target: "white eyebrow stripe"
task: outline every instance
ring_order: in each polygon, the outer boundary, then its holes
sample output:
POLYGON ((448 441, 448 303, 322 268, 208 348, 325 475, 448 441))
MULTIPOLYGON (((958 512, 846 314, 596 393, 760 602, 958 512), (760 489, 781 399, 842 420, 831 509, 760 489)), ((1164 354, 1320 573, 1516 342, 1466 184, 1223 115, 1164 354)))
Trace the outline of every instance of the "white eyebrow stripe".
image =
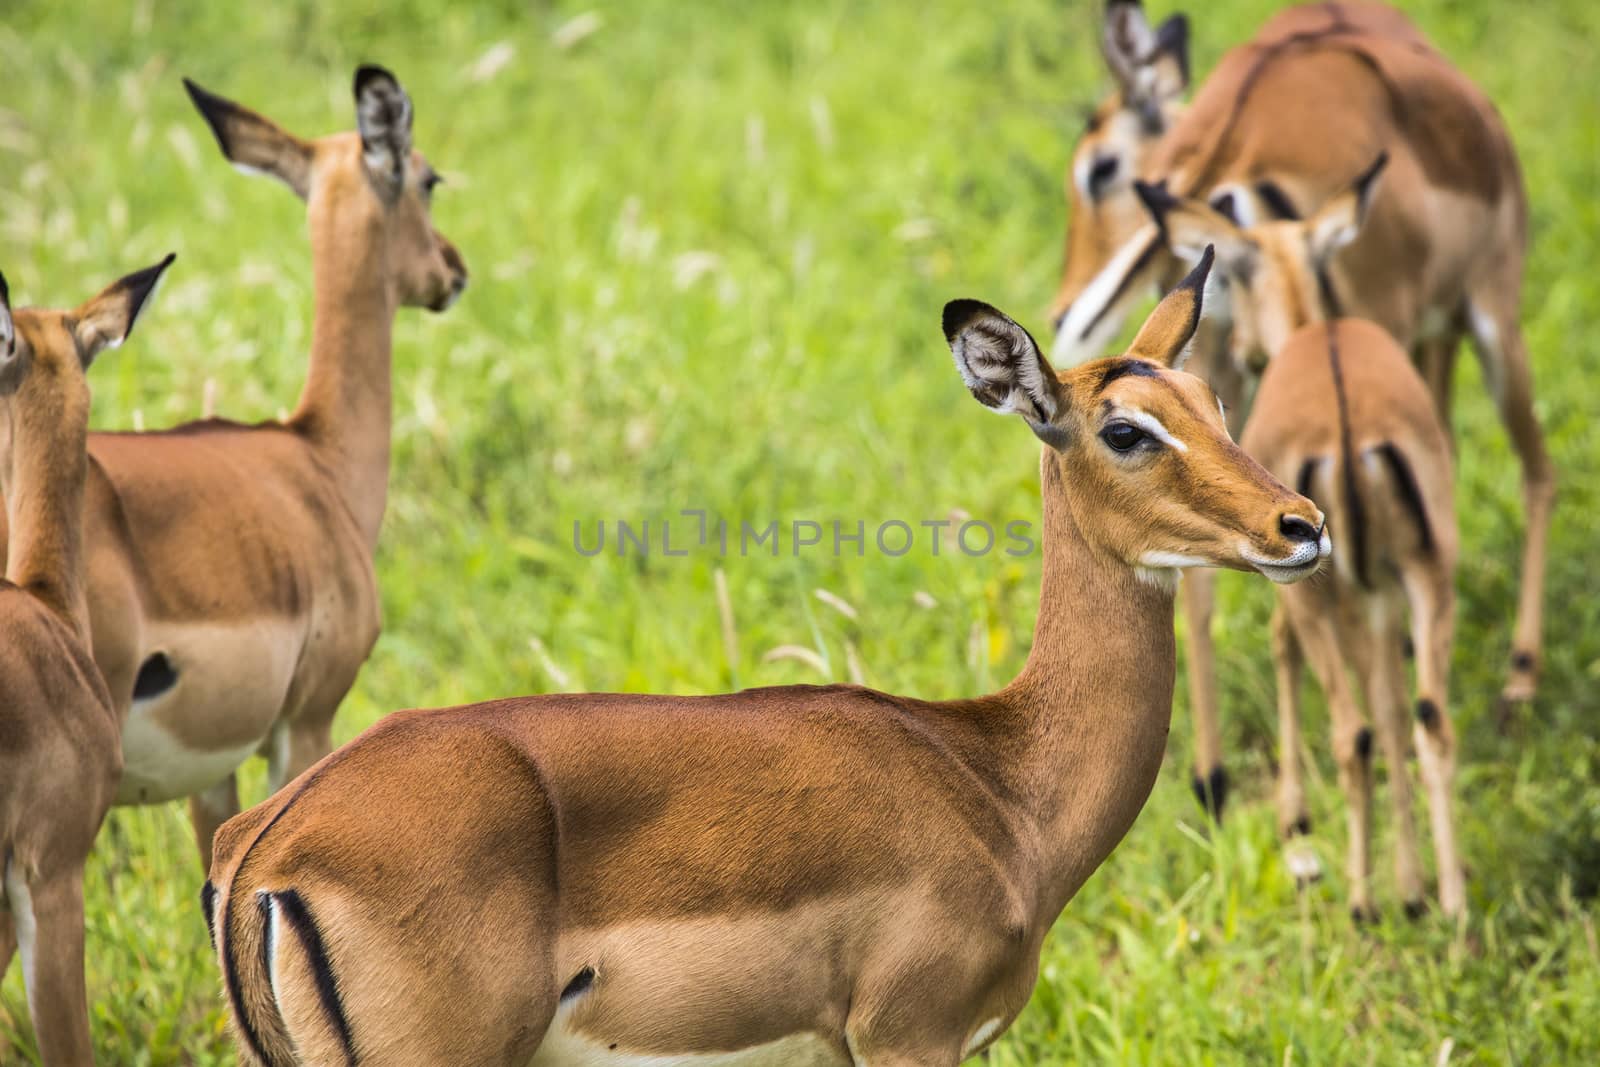
POLYGON ((1180 452, 1187 452, 1187 446, 1168 432, 1164 425, 1155 417, 1137 409, 1122 408, 1115 411, 1117 416, 1137 426, 1152 437, 1180 452))

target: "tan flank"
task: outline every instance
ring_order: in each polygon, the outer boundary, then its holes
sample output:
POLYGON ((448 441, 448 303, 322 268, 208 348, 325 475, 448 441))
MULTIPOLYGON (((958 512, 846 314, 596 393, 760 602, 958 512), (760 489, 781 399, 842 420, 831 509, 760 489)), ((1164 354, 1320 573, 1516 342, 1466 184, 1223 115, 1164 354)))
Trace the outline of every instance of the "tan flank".
POLYGON ((266 755, 274 788, 328 752, 332 717, 376 639, 381 618, 371 558, 385 506, 390 446, 390 332, 395 310, 405 304, 444 310, 460 292, 467 276, 460 256, 429 222, 430 166, 411 146, 411 102, 389 73, 366 67, 356 76, 358 131, 307 142, 256 114, 189 84, 191 95, 230 161, 280 179, 307 202, 315 301, 309 376, 298 406, 287 421, 248 426, 213 418, 156 433, 92 433, 84 515, 88 602, 94 653, 124 724, 125 771, 117 802, 148 803, 188 796, 203 863, 215 828, 238 810, 234 769, 254 752, 266 755))
POLYGON ((220 832, 209 900, 236 1033, 247 1064, 824 1065, 951 1067, 990 1044, 1027 1004, 1050 924, 1133 824, 1161 765, 1172 706, 1174 565, 1222 565, 1292 581, 1314 572, 1326 552, 1320 511, 1273 479, 1229 439, 1211 388, 1169 365, 1181 357, 1199 312, 1203 268, 1157 309, 1131 353, 1056 375, 1024 329, 986 304, 959 300, 945 308, 944 327, 965 384, 990 409, 1021 414, 1044 441, 1042 606, 1025 670, 998 694, 934 703, 849 685, 780 687, 698 698, 605 694, 543 696, 392 715, 220 832))
POLYGON ((75 310, 11 309, 6 281, 0 276, 0 480, 10 537, 0 589, 0 975, 20 947, 24 985, 42 1060, 46 1066, 92 1064, 84 970, 83 869, 92 844, 113 798, 122 767, 118 712, 91 657, 84 580, 83 496, 88 473, 86 442, 90 396, 84 373, 97 354, 124 341, 171 258, 154 267, 126 277, 75 310))

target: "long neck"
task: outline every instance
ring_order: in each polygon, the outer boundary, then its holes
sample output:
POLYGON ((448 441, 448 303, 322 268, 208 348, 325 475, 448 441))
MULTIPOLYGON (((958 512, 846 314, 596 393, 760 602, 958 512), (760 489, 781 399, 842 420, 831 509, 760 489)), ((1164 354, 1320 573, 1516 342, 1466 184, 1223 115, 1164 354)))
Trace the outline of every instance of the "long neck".
POLYGON ((1039 904, 1047 925, 1123 838, 1151 792, 1164 754, 1171 715, 1175 665, 1172 592, 1140 579, 1126 563, 1108 556, 1087 542, 1072 511, 1057 454, 1047 448, 1042 461, 1043 563, 1040 604, 1033 646, 1023 671, 997 698, 1030 727, 1013 780, 1044 835, 1039 904))
POLYGON ((0 493, 4 496, 8 534, 5 579, 33 595, 70 624, 87 644, 89 631, 83 576, 82 517, 84 488, 87 475, 87 432, 85 424, 63 425, 70 420, 53 418, 48 407, 23 418, 15 396, 0 413, 0 493))
POLYGON ((324 453, 342 492, 370 546, 376 544, 386 504, 390 454, 392 325, 396 304, 387 281, 386 233, 380 211, 341 210, 340 189, 319 190, 309 207, 314 292, 314 316, 309 375, 291 424, 324 453))

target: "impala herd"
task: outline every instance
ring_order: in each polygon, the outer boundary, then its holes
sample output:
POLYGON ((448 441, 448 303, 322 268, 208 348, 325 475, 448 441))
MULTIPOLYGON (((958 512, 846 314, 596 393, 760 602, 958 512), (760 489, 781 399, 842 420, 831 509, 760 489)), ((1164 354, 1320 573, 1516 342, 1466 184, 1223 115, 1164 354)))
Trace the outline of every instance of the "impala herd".
POLYGON ((390 468, 391 324, 402 305, 445 311, 467 286, 465 261, 429 218, 436 173, 412 143, 412 102, 390 72, 363 66, 354 77, 356 131, 309 141, 186 80, 189 95, 230 163, 278 179, 306 204, 315 295, 309 374, 292 416, 252 427, 215 418, 155 433, 89 433, 87 369, 98 354, 127 340, 173 256, 65 312, 17 307, 0 278, 0 970, 17 951, 43 1063, 92 1063, 84 974, 83 867, 109 806, 188 799, 206 880, 200 894, 241 1059, 248 1064, 419 1064, 950 1067, 991 1045, 1028 1002, 1051 924, 1128 831, 1149 795, 1165 752, 1175 679, 1174 607, 1182 581, 1199 800, 1220 819, 1225 799, 1207 567, 1259 572, 1280 586, 1271 637, 1279 693, 1279 822, 1295 877, 1320 878, 1301 778, 1300 673, 1307 662, 1328 699, 1332 752, 1348 808, 1347 898, 1357 920, 1376 914, 1370 883, 1374 756, 1388 761, 1398 887, 1408 914, 1427 910, 1407 760, 1414 745, 1428 805, 1440 911, 1459 919, 1468 899, 1452 816, 1455 749, 1448 691, 1457 547, 1449 400, 1455 350, 1470 336, 1522 466, 1528 527, 1505 705, 1532 698, 1540 660, 1540 605, 1554 478, 1535 413, 1518 314, 1528 211, 1515 155, 1495 108, 1400 13, 1379 4, 1332 2, 1287 9, 1225 57, 1189 100, 1188 22, 1179 14, 1152 28, 1137 0, 1110 0, 1102 46, 1116 89, 1093 114, 1066 174, 1071 221, 1050 346, 977 300, 947 303, 942 327, 963 385, 989 410, 1019 415, 1041 442, 1042 577, 1034 641, 1022 673, 998 693, 938 703, 851 686, 786 686, 717 696, 547 695, 391 715, 331 755, 330 723, 379 635, 376 547, 390 468), (271 797, 240 815, 235 771, 256 753, 269 759, 271 797), (1122 353, 1104 356, 1136 303, 1151 290, 1166 292, 1122 353))

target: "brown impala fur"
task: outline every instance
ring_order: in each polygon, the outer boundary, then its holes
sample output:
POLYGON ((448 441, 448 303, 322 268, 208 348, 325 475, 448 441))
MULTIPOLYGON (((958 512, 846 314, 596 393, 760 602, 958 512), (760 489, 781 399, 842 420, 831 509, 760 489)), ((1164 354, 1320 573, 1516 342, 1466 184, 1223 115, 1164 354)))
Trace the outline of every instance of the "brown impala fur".
POLYGON ((331 719, 378 636, 380 617, 372 556, 385 506, 390 444, 390 330, 397 306, 420 305, 442 311, 462 289, 466 272, 457 251, 431 227, 427 210, 433 170, 410 146, 411 104, 390 74, 367 67, 356 75, 359 131, 306 142, 239 107, 189 84, 191 95, 231 161, 281 179, 307 201, 316 295, 309 377, 297 409, 287 422, 249 426, 212 419, 160 433, 93 433, 85 508, 89 604, 95 656, 125 723, 125 773, 117 802, 142 804, 188 795, 203 863, 216 827, 238 810, 234 768, 258 749, 268 756, 274 789, 329 751, 331 719))
MULTIPOLYGON (((1339 779, 1348 801, 1350 902, 1358 918, 1374 914, 1370 888, 1372 738, 1349 672, 1357 673, 1385 760, 1394 810, 1397 885, 1410 913, 1421 913, 1423 889, 1407 762, 1405 674, 1401 645, 1407 609, 1417 664, 1415 741, 1428 794, 1443 912, 1458 916, 1465 908, 1464 882, 1453 829, 1454 735, 1447 709, 1447 673, 1452 640, 1457 542, 1449 442, 1427 386, 1401 347, 1382 328, 1363 320, 1343 319, 1303 327, 1277 349, 1262 381, 1242 445, 1276 475, 1320 503, 1337 538, 1330 575, 1280 591, 1274 630, 1280 726, 1279 825, 1289 838, 1310 832, 1299 769, 1299 685, 1303 658, 1308 660, 1328 699, 1339 779)), ((1314 876, 1310 852, 1293 849, 1290 862, 1299 877, 1314 876)))
POLYGON ((83 372, 98 353, 123 342, 171 256, 163 264, 124 278, 72 312, 20 308, 13 318, 5 280, 0 276, 0 480, 11 537, 0 587, 0 976, 20 944, 23 978, 42 1061, 46 1065, 92 1065, 84 971, 83 867, 114 794, 121 769, 118 714, 89 652, 89 621, 84 592, 83 496, 88 466, 86 450, 89 392, 83 372))
POLYGON ((1057 377, 1024 329, 987 305, 961 300, 946 307, 944 325, 963 379, 986 407, 1021 414, 1043 439, 1044 559, 1036 642, 1021 676, 998 694, 937 704, 850 686, 792 686, 703 698, 563 694, 392 715, 218 834, 214 879, 204 890, 240 1043, 250 1064, 839 1065, 949 1067, 991 1042, 1027 1003, 1049 925, 1135 820, 1161 764, 1170 715, 1173 670, 1171 558, 1299 578, 1319 565, 1321 513, 1267 475, 1229 439, 1209 386, 1167 366, 1182 354, 1199 314, 1203 268, 1158 307, 1128 353, 1057 377))
MULTIPOLYGON (((1447 419, 1451 370, 1460 336, 1470 333, 1522 468, 1527 527, 1511 663, 1502 709, 1534 695, 1540 653, 1542 596, 1554 476, 1532 403, 1531 367, 1520 329, 1520 296, 1526 248, 1526 200, 1512 144, 1493 106, 1401 13, 1381 5, 1338 2, 1293 8, 1271 20, 1255 40, 1226 54, 1188 108, 1144 154, 1144 175, 1180 198, 1204 198, 1244 225, 1308 213, 1341 190, 1380 153, 1388 153, 1389 169, 1362 236, 1327 264, 1319 299, 1334 302, 1324 313, 1352 314, 1375 321, 1411 350, 1447 419)), ((1161 246, 1159 230, 1151 225, 1130 233, 1093 280, 1062 296, 1063 321, 1052 353, 1058 364, 1074 363, 1114 335, 1141 289, 1182 267, 1161 246)), ((1200 573, 1185 589, 1192 703, 1196 717, 1197 791, 1218 812, 1224 790, 1210 626, 1213 579, 1200 573)), ((1201 369, 1231 404, 1235 426, 1242 425, 1249 389, 1223 345, 1202 347, 1201 369)), ((1067 277, 1089 277, 1072 254, 1067 277)), ((1083 245, 1114 246, 1109 233, 1083 245)))

